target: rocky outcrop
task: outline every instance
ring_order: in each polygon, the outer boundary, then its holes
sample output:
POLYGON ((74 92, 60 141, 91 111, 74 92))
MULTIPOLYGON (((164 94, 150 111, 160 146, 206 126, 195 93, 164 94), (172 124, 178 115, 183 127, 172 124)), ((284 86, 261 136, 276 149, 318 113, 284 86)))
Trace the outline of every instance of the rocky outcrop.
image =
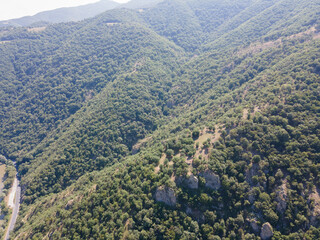
POLYGON ((264 223, 262 226, 260 236, 262 240, 269 240, 273 235, 273 229, 270 223, 266 222, 268 223, 264 223))
POLYGON ((311 209, 310 224, 314 226, 316 226, 319 224, 320 220, 320 196, 319 191, 318 189, 314 189, 309 196, 309 203, 311 203, 311 209))
POLYGON ((250 184, 248 185, 253 186, 254 184, 252 180, 253 176, 255 176, 259 175, 260 165, 257 163, 253 163, 253 164, 249 166, 248 170, 246 172, 246 181, 250 184))
POLYGON ((205 221, 205 219, 204 215, 201 211, 187 207, 186 211, 187 215, 188 215, 194 218, 195 220, 196 218, 196 221, 201 223, 205 221))
POLYGON ((157 202, 162 202, 166 204, 167 205, 172 206, 172 207, 176 205, 176 196, 174 190, 172 188, 161 186, 162 187, 158 187, 158 189, 156 191, 155 198, 157 202))
POLYGON ((247 220, 250 224, 251 227, 254 232, 254 233, 258 234, 260 232, 260 228, 256 219, 247 219, 247 220))
POLYGON ((287 191, 287 182, 285 179, 282 183, 282 184, 276 191, 277 210, 277 211, 283 214, 285 212, 287 205, 288 192, 287 191))
POLYGON ((179 185, 183 185, 185 187, 192 189, 198 189, 199 183, 199 181, 197 177, 193 175, 191 175, 187 177, 180 177, 176 178, 176 183, 179 185))
POLYGON ((220 177, 211 171, 210 170, 206 170, 205 172, 199 174, 200 176, 204 178, 206 182, 205 185, 207 187, 212 189, 217 190, 221 187, 220 177))
POLYGON ((186 179, 185 183, 186 182, 187 187, 188 187, 192 189, 198 189, 199 181, 197 177, 193 175, 191 175, 186 179))

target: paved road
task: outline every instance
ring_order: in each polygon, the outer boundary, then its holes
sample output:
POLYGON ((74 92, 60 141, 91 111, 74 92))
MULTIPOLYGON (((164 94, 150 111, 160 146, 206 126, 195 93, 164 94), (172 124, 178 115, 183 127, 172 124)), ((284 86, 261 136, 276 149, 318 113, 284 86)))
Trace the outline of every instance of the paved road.
POLYGON ((11 218, 9 222, 9 226, 8 226, 5 238, 5 240, 7 240, 9 239, 9 235, 10 233, 14 228, 18 215, 20 205, 21 189, 19 181, 16 176, 15 182, 16 180, 17 182, 17 186, 15 196, 15 200, 14 205, 12 211, 13 211, 12 214, 11 218))

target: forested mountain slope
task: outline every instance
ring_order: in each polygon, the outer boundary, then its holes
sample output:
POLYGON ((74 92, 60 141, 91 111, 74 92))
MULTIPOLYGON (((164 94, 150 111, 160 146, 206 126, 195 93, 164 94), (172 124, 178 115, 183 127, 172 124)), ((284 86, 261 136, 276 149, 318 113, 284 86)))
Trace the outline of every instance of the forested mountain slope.
POLYGON ((167 0, 153 6, 135 10, 119 9, 108 11, 95 18, 76 23, 55 24, 42 29, 22 28, 0 31, 1 108, 0 137, 1 153, 17 160, 23 191, 21 210, 13 239, 261 239, 316 239, 320 237, 319 164, 320 64, 319 1, 254 0, 228 1, 203 0, 199 1, 167 0))

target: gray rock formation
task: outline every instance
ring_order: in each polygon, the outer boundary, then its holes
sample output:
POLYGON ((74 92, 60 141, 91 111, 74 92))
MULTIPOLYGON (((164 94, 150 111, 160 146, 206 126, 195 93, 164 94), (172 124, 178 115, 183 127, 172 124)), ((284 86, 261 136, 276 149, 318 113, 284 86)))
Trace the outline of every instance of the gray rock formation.
POLYGON ((171 206, 175 206, 176 204, 176 198, 174 190, 171 188, 162 186, 158 188, 155 195, 155 198, 157 202, 162 202, 166 204, 167 205, 171 206))
POLYGON ((205 178, 206 183, 205 186, 212 189, 217 190, 221 187, 220 177, 211 171, 210 170, 206 170, 205 172, 199 174, 200 176, 205 178))
POLYGON ((205 219, 204 215, 201 211, 187 207, 186 211, 187 215, 192 216, 195 220, 196 218, 197 222, 201 222, 200 223, 205 221, 205 219))
POLYGON ((198 189, 198 186, 199 182, 197 177, 193 175, 190 175, 188 178, 187 177, 185 182, 188 188, 194 189, 198 189))
POLYGON ((199 183, 199 181, 197 177, 193 175, 191 175, 187 177, 177 177, 176 179, 176 183, 179 185, 183 185, 185 187, 192 189, 198 189, 199 183))
POLYGON ((266 222, 268 223, 265 223, 262 225, 261 232, 260 236, 262 240, 266 240, 270 239, 273 235, 273 229, 270 223, 266 222))
POLYGON ((252 179, 253 176, 259 175, 260 165, 257 163, 253 163, 253 164, 249 166, 248 170, 247 170, 245 175, 246 177, 246 181, 250 184, 248 185, 252 186, 254 185, 252 179))
POLYGON ((317 188, 313 190, 309 196, 308 202, 311 203, 311 210, 310 223, 313 227, 314 226, 318 225, 320 217, 320 196, 319 191, 317 188))
POLYGON ((260 232, 260 228, 256 219, 247 219, 247 220, 250 224, 251 227, 253 231, 257 234, 260 232))
POLYGON ((277 205, 277 211, 283 214, 287 206, 287 187, 286 185, 287 181, 283 181, 282 185, 276 190, 276 201, 278 202, 277 205))

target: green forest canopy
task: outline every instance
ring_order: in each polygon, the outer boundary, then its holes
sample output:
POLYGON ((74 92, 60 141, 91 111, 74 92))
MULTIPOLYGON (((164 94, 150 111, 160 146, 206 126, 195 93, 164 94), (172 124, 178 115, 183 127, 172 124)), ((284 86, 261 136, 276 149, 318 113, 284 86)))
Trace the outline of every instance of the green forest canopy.
POLYGON ((17 161, 23 192, 20 214, 12 237, 21 239, 267 239, 265 228, 270 228, 274 239, 318 239, 320 234, 319 210, 320 112, 319 80, 320 68, 319 1, 256 0, 226 1, 186 1, 172 0, 162 2, 154 7, 136 10, 116 9, 84 21, 51 25, 36 31, 31 27, 1 29, 0 36, 0 92, 0 152, 17 161))

